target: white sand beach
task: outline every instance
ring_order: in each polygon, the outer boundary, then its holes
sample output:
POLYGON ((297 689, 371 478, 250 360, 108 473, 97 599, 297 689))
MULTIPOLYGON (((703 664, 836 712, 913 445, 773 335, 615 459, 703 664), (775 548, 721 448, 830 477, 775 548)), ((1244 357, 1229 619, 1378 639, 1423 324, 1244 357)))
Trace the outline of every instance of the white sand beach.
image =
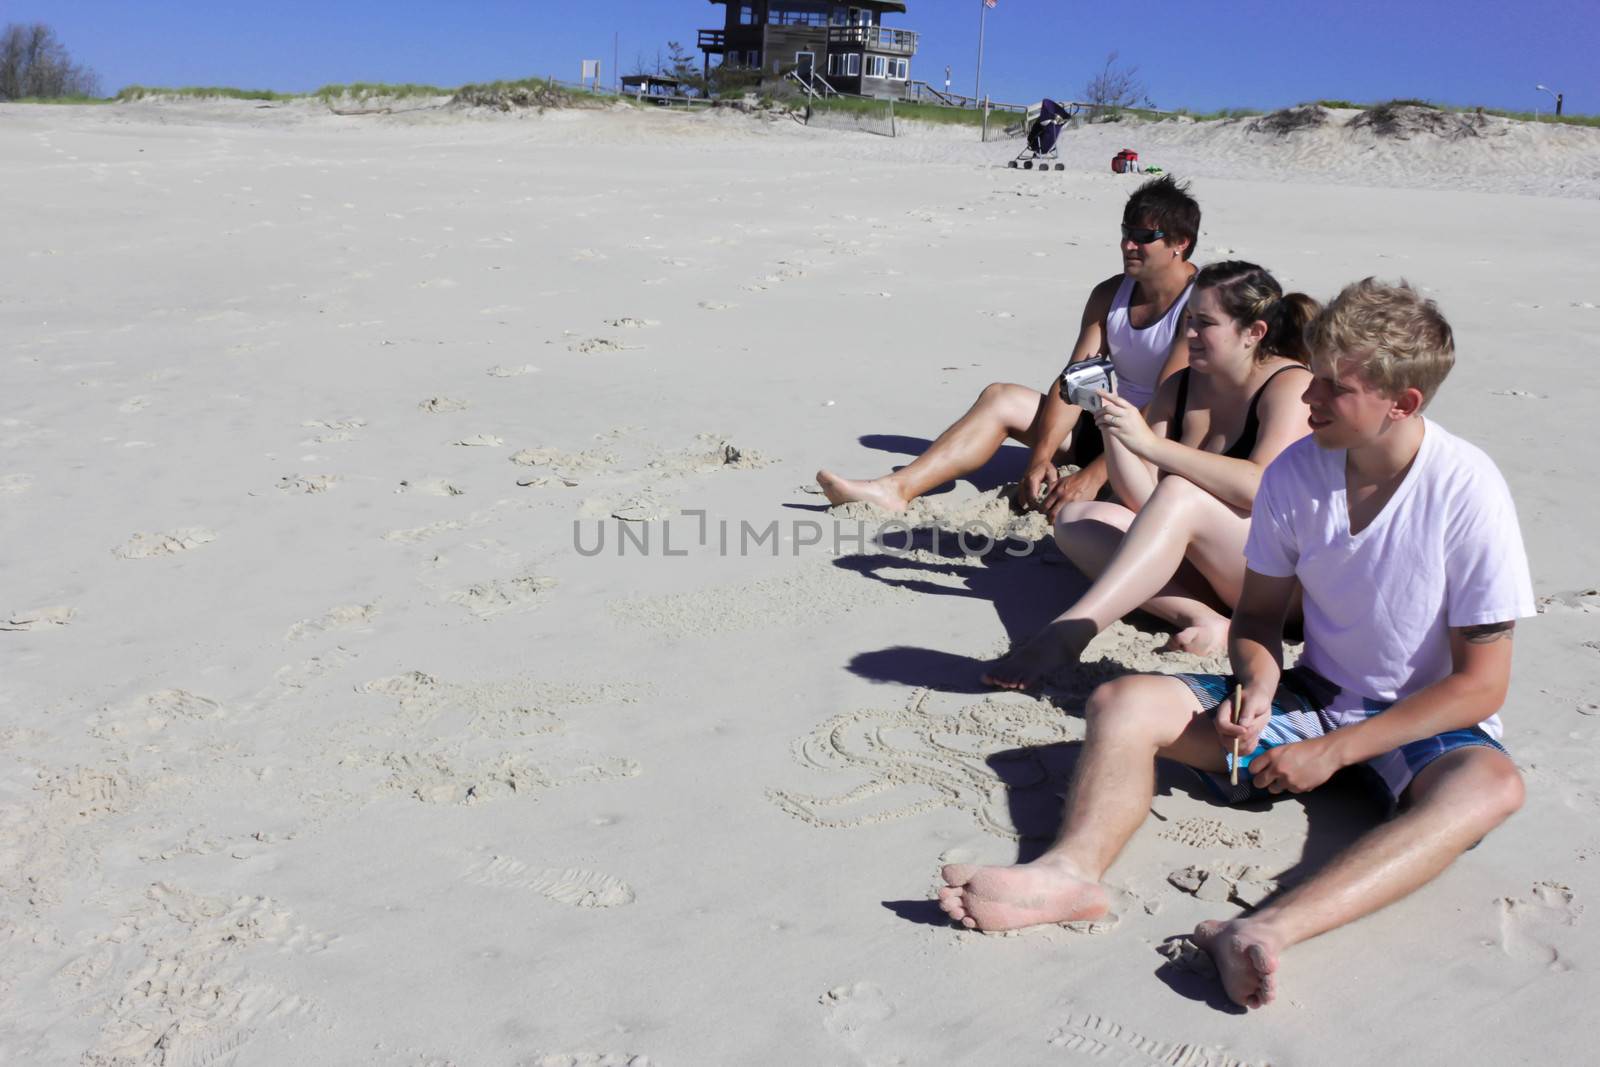
MULTIPOLYGON (((0 107, 0 381, 0 1064, 114 1067, 568 1065, 1579 1063, 1591 1057, 1588 1006, 1600 991, 1600 549, 1591 450, 1600 449, 1600 275, 1588 237, 1600 232, 1600 130, 1495 121, 1472 136, 1385 139, 1332 126, 1277 138, 1228 122, 1092 127, 1063 135, 1063 173, 1006 169, 1018 145, 907 123, 894 140, 736 113, 431 111, 358 116, 241 102, 0 107), (1246 1016, 1164 944, 1293 882, 1371 823, 1373 810, 1347 789, 1241 810, 1214 806, 1180 769, 1164 769, 1148 822, 1111 872, 1112 918, 997 937, 949 927, 932 901, 941 862, 1026 857, 1050 837, 1092 684, 1128 670, 1193 670, 1196 659, 1155 653, 1166 635, 1119 623, 1039 696, 981 692, 977 666, 1057 612, 1082 580, 1055 552, 965 551, 953 527, 1007 516, 994 490, 1021 471, 1020 450, 918 506, 913 554, 852 542, 860 512, 829 514, 810 479, 819 466, 869 476, 906 461, 996 379, 1045 386, 1066 357, 1088 287, 1117 271, 1116 222, 1135 182, 1107 165, 1123 146, 1191 181, 1206 218, 1195 261, 1246 257, 1320 299, 1363 275, 1409 279, 1437 299, 1456 330, 1460 361, 1429 414, 1494 457, 1515 494, 1543 613, 1521 625, 1505 737, 1529 784, 1525 809, 1433 884, 1399 905, 1287 953, 1278 1004, 1246 1016)), ((1012 548, 1048 534, 1038 518, 1012 523, 1012 548)))

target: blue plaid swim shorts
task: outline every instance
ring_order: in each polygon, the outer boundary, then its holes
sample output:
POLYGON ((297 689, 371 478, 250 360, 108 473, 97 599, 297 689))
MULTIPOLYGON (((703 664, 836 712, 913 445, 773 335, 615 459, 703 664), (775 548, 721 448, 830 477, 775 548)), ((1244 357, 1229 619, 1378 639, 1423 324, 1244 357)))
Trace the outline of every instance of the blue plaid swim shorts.
MULTIPOLYGON (((1392 705, 1345 691, 1307 666, 1285 670, 1273 699, 1271 719, 1253 752, 1239 757, 1240 770, 1247 772, 1251 759, 1270 748, 1326 735, 1353 718, 1368 717, 1385 711, 1392 705)), ((1479 726, 1473 726, 1418 740, 1366 762, 1383 781, 1389 792, 1391 803, 1398 800, 1417 773, 1443 755, 1462 747, 1486 746, 1506 754, 1506 749, 1479 726)), ((1174 675, 1197 697, 1203 712, 1210 713, 1230 698, 1237 680, 1231 675, 1201 674, 1174 675)), ((1240 803, 1267 792, 1255 788, 1243 774, 1237 787, 1231 784, 1229 774, 1205 774, 1208 783, 1225 803, 1240 803)), ((1227 757, 1231 770, 1233 756, 1227 757)))

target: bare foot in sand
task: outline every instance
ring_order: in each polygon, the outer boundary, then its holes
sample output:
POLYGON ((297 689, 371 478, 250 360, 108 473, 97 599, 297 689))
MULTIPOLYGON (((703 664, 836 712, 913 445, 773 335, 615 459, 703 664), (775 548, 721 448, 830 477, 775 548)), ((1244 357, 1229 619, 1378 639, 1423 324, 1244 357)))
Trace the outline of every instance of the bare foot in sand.
POLYGON ((1038 862, 1007 867, 948 865, 941 872, 947 884, 938 894, 940 907, 949 917, 967 927, 990 931, 1003 931, 1032 925, 1094 919, 1105 915, 1108 909, 1107 893, 1095 882, 1081 878, 1061 865, 1038 862))
POLYGON ((990 665, 980 679, 984 684, 1014 690, 1025 690, 1036 686, 1042 678, 1060 664, 1062 658, 1058 649, 1036 637, 990 665))
POLYGON ((842 478, 826 470, 820 470, 816 476, 817 483, 832 506, 859 501, 870 503, 884 510, 897 513, 905 511, 909 502, 879 480, 861 481, 842 478))
POLYGON ((1159 652, 1182 652, 1198 656, 1209 656, 1219 654, 1227 647, 1230 621, 1218 614, 1212 617, 1181 628, 1174 633, 1159 652))
POLYGON ((1050 673, 1064 664, 1076 662, 1098 631, 1091 619, 1068 619, 1053 622, 1024 644, 989 665, 981 679, 984 684, 1008 689, 1023 690, 1035 687, 1050 673))
POLYGON ((1196 927, 1192 940, 1212 957, 1228 997, 1237 1004, 1252 1009, 1264 1006, 1275 998, 1277 957, 1275 948, 1245 920, 1226 922, 1212 920, 1203 922, 1196 927))

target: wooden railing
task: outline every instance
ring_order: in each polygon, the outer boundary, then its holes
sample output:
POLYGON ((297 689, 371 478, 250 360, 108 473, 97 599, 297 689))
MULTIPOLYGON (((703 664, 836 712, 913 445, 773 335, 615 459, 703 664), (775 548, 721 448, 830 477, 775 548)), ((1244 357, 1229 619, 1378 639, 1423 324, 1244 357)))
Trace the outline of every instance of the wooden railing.
MULTIPOLYGON (((910 81, 907 87, 907 99, 943 106, 970 109, 981 109, 986 101, 970 96, 936 89, 923 81, 910 81)), ((1029 105, 999 102, 990 100, 987 105, 991 111, 1025 113, 1029 105)))
POLYGON ((785 78, 796 83, 811 97, 825 99, 842 95, 827 80, 823 75, 814 71, 809 80, 800 74, 798 70, 790 70, 785 74, 785 78))
POLYGON ((901 54, 909 56, 916 52, 919 34, 913 31, 871 26, 831 26, 828 30, 828 46, 862 47, 881 52, 901 54))

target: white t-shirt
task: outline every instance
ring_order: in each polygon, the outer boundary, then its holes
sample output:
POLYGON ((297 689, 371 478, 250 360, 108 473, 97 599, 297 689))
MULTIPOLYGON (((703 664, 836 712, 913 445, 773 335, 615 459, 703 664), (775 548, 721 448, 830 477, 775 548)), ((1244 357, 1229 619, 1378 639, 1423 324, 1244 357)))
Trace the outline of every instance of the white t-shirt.
MULTIPOLYGON (((1245 554, 1250 569, 1271 577, 1297 577, 1304 591, 1305 649, 1300 661, 1349 692, 1379 702, 1395 702, 1445 678, 1452 670, 1448 629, 1514 620, 1535 614, 1529 569, 1511 495, 1500 472, 1482 451, 1428 420, 1418 455, 1393 496, 1367 527, 1352 537, 1349 532, 1345 450, 1325 450, 1309 436, 1286 448, 1264 473, 1256 499, 1245 554)), ((1493 737, 1501 736, 1498 715, 1480 724, 1493 737)))

